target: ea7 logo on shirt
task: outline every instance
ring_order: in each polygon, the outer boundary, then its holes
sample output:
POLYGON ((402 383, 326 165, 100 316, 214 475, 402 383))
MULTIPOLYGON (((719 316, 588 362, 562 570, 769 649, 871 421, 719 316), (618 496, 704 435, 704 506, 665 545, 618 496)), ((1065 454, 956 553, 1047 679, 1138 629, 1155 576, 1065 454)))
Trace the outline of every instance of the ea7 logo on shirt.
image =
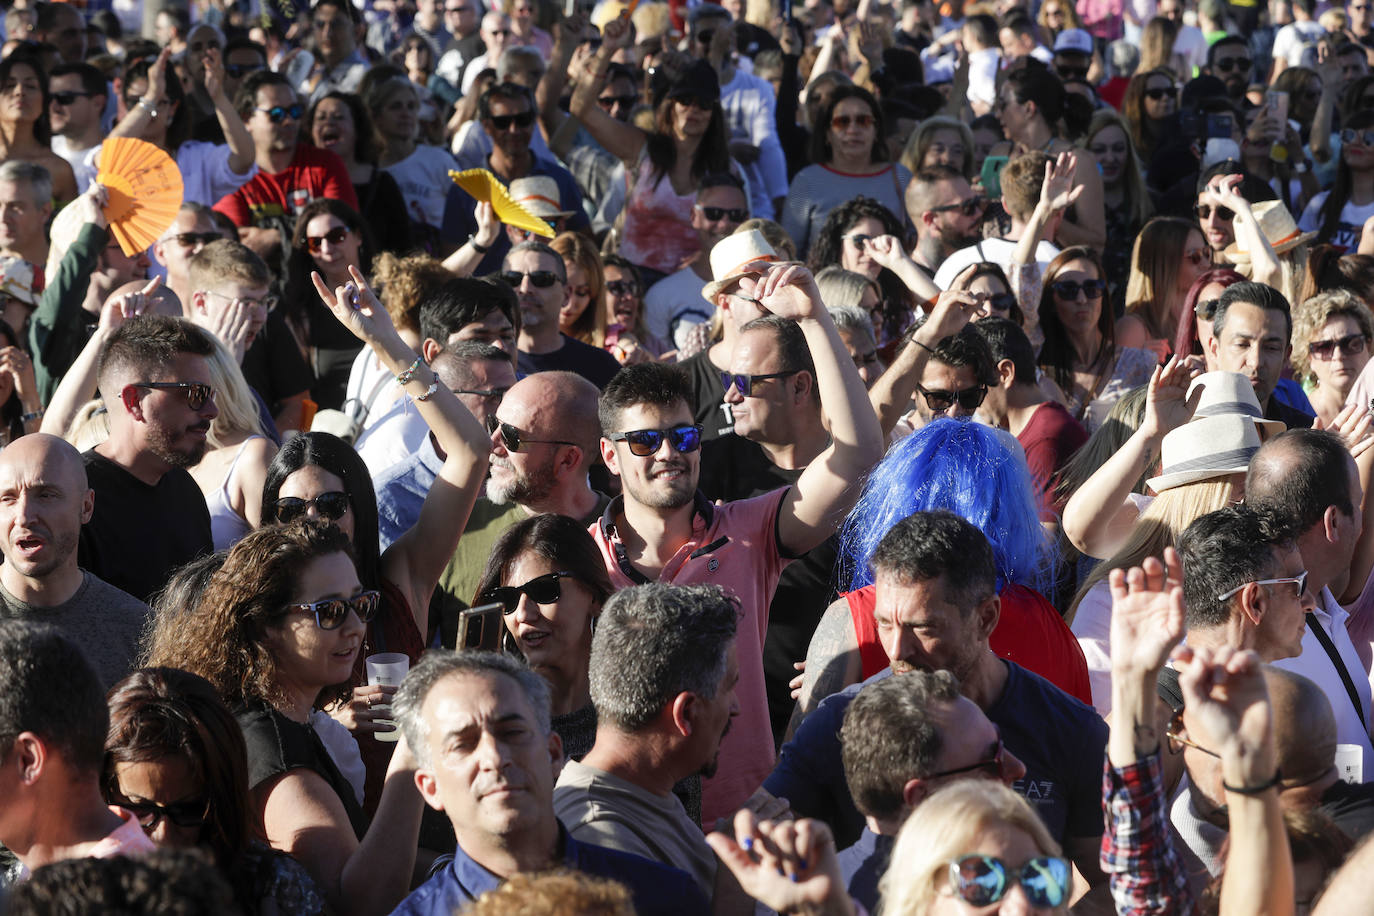
POLYGON ((1013 790, 1033 803, 1040 801, 1048 802, 1054 799, 1056 795, 1053 781, 1047 780, 1029 780, 1023 779, 1015 781, 1012 785, 1013 790))

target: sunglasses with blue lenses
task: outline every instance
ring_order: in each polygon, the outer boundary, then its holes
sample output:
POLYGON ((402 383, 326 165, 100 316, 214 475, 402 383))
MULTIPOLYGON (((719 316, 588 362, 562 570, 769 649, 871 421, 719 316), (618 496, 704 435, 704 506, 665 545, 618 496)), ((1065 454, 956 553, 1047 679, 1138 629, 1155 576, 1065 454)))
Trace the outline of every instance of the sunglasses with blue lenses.
POLYGON ((1001 900, 1014 885, 1019 884, 1031 906, 1038 908, 1056 908, 1066 903, 1070 887, 1071 873, 1067 860, 1057 857, 1041 856, 1033 858, 1017 869, 1013 869, 999 858, 974 853, 952 861, 948 865, 948 887, 951 893, 974 907, 987 907, 1001 900))
POLYGON ((302 116, 304 108, 299 104, 294 104, 290 106, 276 106, 269 108, 258 107, 256 110, 266 114, 271 122, 280 124, 288 118, 298 121, 302 116))
POLYGON ((610 434, 606 437, 615 442, 625 441, 632 455, 640 457, 651 457, 661 450, 665 437, 674 450, 684 454, 697 451, 701 443, 702 425, 681 425, 661 430, 652 429, 629 431, 610 434))
POLYGON ((790 370, 781 372, 751 375, 731 373, 723 370, 719 373, 723 389, 728 393, 732 386, 744 397, 752 397, 752 388, 756 383, 772 379, 784 378, 797 374, 800 370, 790 370))

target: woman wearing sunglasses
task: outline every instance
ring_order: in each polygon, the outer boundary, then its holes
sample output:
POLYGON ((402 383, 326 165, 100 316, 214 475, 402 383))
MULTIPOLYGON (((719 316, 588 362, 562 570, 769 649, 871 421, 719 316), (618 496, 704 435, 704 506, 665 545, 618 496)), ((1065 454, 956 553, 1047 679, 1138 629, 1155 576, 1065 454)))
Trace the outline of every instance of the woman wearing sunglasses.
POLYGON ((1244 276, 1228 267, 1207 270, 1195 280, 1184 299, 1183 306, 1178 316, 1174 335, 1173 352, 1180 356, 1199 355, 1203 358, 1207 372, 1220 369, 1210 351, 1208 342, 1213 336, 1212 330, 1214 314, 1221 294, 1232 284, 1245 280, 1244 276))
POLYGON ((358 339, 338 322, 315 294, 310 273, 319 272, 331 290, 351 282, 351 270, 355 269, 365 276, 371 276, 373 251, 371 234, 362 216, 346 203, 329 198, 318 198, 303 206, 296 219, 287 268, 287 294, 281 307, 282 316, 313 370, 316 381, 311 390, 311 397, 320 408, 337 409, 342 406, 352 364, 361 349, 358 339))
POLYGON ((1374 109, 1356 112, 1340 132, 1341 150, 1334 183, 1331 188, 1314 196, 1302 214, 1298 226, 1305 231, 1318 231, 1317 241, 1333 243, 1352 253, 1358 249, 1364 225, 1374 214, 1374 109))
POLYGON ((1024 327, 1024 315, 1005 273, 998 264, 991 262, 982 262, 964 270, 951 285, 951 289, 971 292, 978 299, 979 309, 973 320, 991 317, 1006 318, 1024 327))
POLYGON ((832 266, 860 274, 876 283, 880 293, 882 316, 874 322, 881 346, 901 336, 911 324, 915 302, 914 290, 923 290, 925 286, 909 287, 907 282, 925 282, 927 278, 909 257, 901 241, 904 232, 902 222, 885 206, 873 199, 861 196, 833 207, 814 240, 807 261, 812 270, 817 274, 832 266))
POLYGON ((254 825, 256 817, 248 788, 248 753, 239 724, 209 683, 203 677, 167 667, 138 670, 114 686, 109 693, 110 725, 105 745, 104 788, 107 801, 133 812, 157 847, 168 849, 196 848, 206 852, 228 879, 238 908, 244 913, 323 913, 323 900, 313 880, 295 860, 270 848, 258 838, 254 825))
MULTIPOLYGON (((358 914, 389 913, 408 892, 423 804, 414 785, 414 760, 404 739, 383 745, 390 759, 371 822, 364 808, 361 746, 379 741, 356 742, 319 708, 346 693, 355 666, 367 652, 366 627, 378 612, 382 595, 360 583, 349 539, 337 526, 310 518, 253 531, 233 548, 192 614, 159 620, 152 637, 149 664, 188 671, 206 679, 234 714, 247 746, 247 774, 238 776, 249 789, 251 827, 274 848, 297 859, 314 881, 331 912, 358 914)), ((143 794, 132 779, 117 771, 121 791, 143 794)), ((186 785, 177 801, 199 801, 198 793, 186 785)))
POLYGON ((662 94, 655 93, 654 128, 649 132, 614 118, 599 106, 598 99, 606 84, 613 55, 630 45, 631 35, 629 20, 616 18, 604 26, 602 46, 578 74, 570 111, 601 146, 622 162, 630 179, 620 235, 619 253, 641 269, 646 286, 677 270, 699 252, 701 242, 691 224, 698 183, 708 174, 726 172, 741 174, 729 153, 729 135, 720 101, 719 79, 709 63, 677 56, 659 65, 653 73, 662 94))
POLYGON ((643 322, 643 288, 638 270, 629 260, 618 255, 608 255, 604 262, 604 310, 607 329, 604 347, 623 364, 649 361, 661 358, 672 349, 653 334, 643 322))
POLYGON ((552 705, 552 726, 563 741, 564 755, 579 760, 594 743, 596 718, 589 694, 589 663, 592 633, 603 604, 613 590, 600 553, 585 526, 565 516, 544 514, 522 520, 506 531, 494 545, 474 598, 473 606, 491 603, 502 604, 505 634, 502 642, 507 651, 517 651, 550 686, 552 705))
POLYGON ((804 256, 814 247, 831 210, 859 195, 874 200, 900 219, 904 228, 893 234, 900 238, 906 237, 904 194, 912 173, 904 166, 889 161, 882 109, 868 90, 847 84, 836 88, 821 111, 811 142, 811 164, 798 172, 792 181, 780 221, 804 256))
POLYGON ((1047 267, 1039 307, 1039 322, 1045 338, 1037 362, 1064 394, 1066 408, 1091 432, 1103 422, 1112 405, 1129 390, 1147 382, 1158 359, 1148 351, 1119 347, 1115 340, 1115 322, 1106 297, 1106 286, 1096 252, 1089 248, 1077 246, 1064 249, 1047 267))
POLYGON ((1173 336, 1188 293, 1197 279, 1211 268, 1211 250, 1196 223, 1175 217, 1156 217, 1148 222, 1135 239, 1126 294, 1126 314, 1116 322, 1116 336, 1120 346, 1147 349, 1163 362, 1172 352, 1173 336))
POLYGON ((585 234, 566 230, 558 234, 549 244, 564 260, 569 298, 559 312, 559 329, 563 334, 593 346, 604 347, 606 340, 606 311, 595 306, 601 301, 604 285, 604 279, 601 255, 585 234))
POLYGON ((256 174, 255 148, 244 121, 225 92, 223 57, 218 49, 206 50, 204 59, 206 91, 214 104, 216 120, 227 143, 215 144, 190 139, 193 113, 179 77, 167 75, 171 52, 165 48, 153 63, 141 61, 132 65, 124 75, 123 92, 127 113, 109 134, 109 138, 134 137, 158 146, 174 158, 183 179, 183 199, 210 206, 235 191, 256 174))
POLYGON ((1343 409, 1357 379, 1370 360, 1369 344, 1374 337, 1374 316, 1361 300, 1347 290, 1329 290, 1306 300, 1293 312, 1292 363, 1295 377, 1303 383, 1311 403, 1324 427, 1331 428, 1336 415, 1343 409))
MULTIPOLYGON (((429 640, 429 599, 454 550, 486 474, 491 439, 485 429, 399 336, 381 305, 355 269, 352 279, 356 292, 338 287, 329 301, 331 311, 379 357, 410 399, 409 407, 425 420, 445 460, 423 506, 417 524, 380 553, 377 501, 368 469, 356 452, 340 439, 327 433, 308 432, 289 439, 270 465, 262 494, 263 525, 285 523, 304 517, 328 520, 344 532, 357 558, 358 575, 364 586, 381 594, 377 615, 368 624, 361 653, 354 659, 351 682, 356 688, 350 700, 330 710, 363 740, 359 741, 369 773, 369 800, 374 799, 387 763, 387 746, 370 738, 373 733, 390 727, 377 725, 371 707, 394 692, 394 688, 365 685, 363 657, 380 652, 401 652, 415 661, 429 640), (356 295, 359 305, 352 305, 349 294, 356 295)), ((317 278, 317 292, 323 301, 328 292, 317 278)))
POLYGON ((1157 146, 1163 141, 1165 128, 1174 122, 1171 117, 1178 108, 1178 85, 1173 71, 1163 67, 1141 71, 1132 76, 1123 95, 1122 114, 1130 128, 1131 138, 1142 161, 1149 163, 1157 146))

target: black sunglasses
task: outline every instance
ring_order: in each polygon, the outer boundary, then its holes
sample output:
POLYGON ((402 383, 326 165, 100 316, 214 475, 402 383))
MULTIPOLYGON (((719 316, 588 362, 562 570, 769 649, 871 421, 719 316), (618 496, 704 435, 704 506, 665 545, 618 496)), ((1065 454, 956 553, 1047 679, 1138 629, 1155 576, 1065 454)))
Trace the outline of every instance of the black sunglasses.
POLYGON ((257 111, 265 113, 271 122, 279 124, 289 118, 293 120, 299 120, 303 113, 303 108, 299 103, 288 106, 276 106, 269 108, 257 107, 257 111))
POLYGON ((563 440, 538 440, 526 438, 518 428, 499 420, 492 414, 487 420, 488 431, 494 433, 499 431, 503 446, 510 453, 520 453, 523 445, 536 444, 552 444, 573 446, 577 444, 563 440))
POLYGON ((618 96, 602 96, 597 99, 599 105, 604 109, 610 109, 616 106, 632 106, 638 101, 639 96, 635 94, 629 94, 618 96))
POLYGON ((772 379, 782 378, 797 374, 800 370, 791 370, 773 373, 749 375, 737 374, 721 370, 720 375, 721 383, 727 394, 733 385, 743 397, 750 397, 752 393, 752 388, 755 383, 772 379))
POLYGON ((1081 292, 1086 299, 1097 299, 1102 297, 1106 288, 1105 284, 1100 280, 1091 279, 1080 282, 1070 280, 1056 281, 1050 284, 1054 294, 1065 300, 1076 300, 1081 292))
POLYGON ((984 772, 992 778, 1000 778, 1003 772, 1005 751, 1004 742, 999 735, 994 751, 991 757, 966 766, 937 772, 925 777, 926 780, 980 771, 984 772))
POLYGON ((224 68, 227 75, 234 79, 240 79, 245 76, 254 72, 264 69, 263 64, 226 64, 224 68))
POLYGON ((363 623, 369 623, 374 616, 379 605, 380 592, 373 590, 365 590, 347 599, 338 598, 288 605, 287 610, 302 611, 312 613, 315 617, 318 627, 323 630, 335 630, 342 625, 350 611, 356 614, 363 623))
POLYGON ((733 222, 740 223, 748 219, 748 211, 743 208, 729 208, 702 206, 698 205, 697 209, 703 214, 708 221, 718 221, 727 216, 733 222))
POLYGON ((1016 303, 1016 296, 1011 293, 998 293, 983 297, 980 303, 988 312, 1009 312, 1016 303))
POLYGON ((509 115, 489 115, 489 121, 495 130, 504 132, 510 130, 513 126, 520 129, 528 128, 533 124, 535 116, 534 111, 526 111, 517 114, 509 115))
POLYGON ((1368 340, 1363 334, 1355 334, 1339 338, 1314 341, 1309 344, 1309 353, 1312 358, 1323 361, 1331 359, 1338 348, 1345 355, 1350 356, 1364 353, 1368 340))
POLYGON ((76 99, 81 98, 90 98, 92 93, 73 91, 62 91, 49 94, 50 103, 56 103, 65 107, 73 104, 76 99))
POLYGON ((350 229, 344 226, 337 226, 322 236, 306 236, 305 241, 308 252, 313 255, 317 255, 321 252, 326 241, 332 245, 338 245, 344 242, 348 236, 350 229))
POLYGON ((110 793, 118 805, 133 814, 145 832, 151 832, 165 818, 178 827, 191 829, 203 827, 208 820, 209 808, 209 798, 201 798, 164 805, 149 801, 135 802, 125 799, 118 791, 110 793))
POLYGON ((662 430, 648 429, 608 434, 607 438, 614 442, 625 441, 632 455, 640 457, 652 457, 662 448, 665 437, 674 450, 684 454, 697 451, 701 443, 702 425, 681 425, 662 430))
POLYGON ((1055 68, 1061 80, 1078 79, 1086 79, 1089 69, 1087 66, 1056 66, 1055 68))
POLYGON ((1218 58, 1214 68, 1220 72, 1227 73, 1236 70, 1243 72, 1249 70, 1252 65, 1251 59, 1246 57, 1230 57, 1226 58, 1218 58))
POLYGON ((288 523, 306 515, 312 505, 321 517, 333 521, 340 519, 350 508, 349 497, 345 492, 331 491, 320 494, 312 499, 303 499, 299 497, 283 497, 276 500, 277 519, 281 522, 288 523))
POLYGON ((1157 87, 1144 90, 1144 95, 1152 100, 1158 101, 1167 98, 1176 97, 1177 93, 1177 89, 1173 87, 1163 88, 1157 87))
POLYGON ((526 273, 515 271, 503 271, 497 276, 514 289, 518 289, 522 284, 524 278, 528 277, 532 285, 537 288, 548 288, 562 280, 554 271, 540 270, 526 273))
POLYGON ((605 283, 605 288, 613 297, 630 296, 638 294, 639 290, 638 286, 633 281, 617 280, 605 283))
POLYGON ((561 599, 561 586, 560 579, 573 577, 572 572, 560 571, 536 577, 519 586, 495 586, 483 592, 479 600, 480 604, 500 603, 505 614, 515 613, 522 594, 528 596, 530 600, 540 605, 550 605, 561 599))
POLYGON ((1210 219, 1214 211, 1217 218, 1224 221, 1231 221, 1234 217, 1234 211, 1229 208, 1222 206, 1218 206, 1214 207, 1208 204, 1196 204, 1193 209, 1194 214, 1200 220, 1210 219))
POLYGON ((986 199, 976 196, 958 203, 930 208, 930 212, 945 212, 959 210, 966 216, 972 216, 983 210, 986 205, 986 199))
POLYGON ((159 390, 184 390, 188 406, 192 411, 197 411, 204 407, 206 403, 214 397, 214 388, 208 384, 183 382, 146 382, 142 383, 132 383, 132 387, 159 390))
POLYGON ((926 389, 918 384, 916 389, 924 398, 929 409, 936 412, 940 412, 950 409, 956 402, 963 409, 971 411, 976 409, 983 403, 988 390, 986 385, 981 385, 971 388, 954 391, 938 389, 926 389))
POLYGON ((718 95, 691 90, 682 90, 668 94, 671 100, 680 104, 708 111, 713 109, 719 101, 718 95))
POLYGON ((223 238, 218 232, 207 232, 203 233, 185 232, 173 236, 174 240, 181 245, 188 247, 196 247, 205 245, 223 238))

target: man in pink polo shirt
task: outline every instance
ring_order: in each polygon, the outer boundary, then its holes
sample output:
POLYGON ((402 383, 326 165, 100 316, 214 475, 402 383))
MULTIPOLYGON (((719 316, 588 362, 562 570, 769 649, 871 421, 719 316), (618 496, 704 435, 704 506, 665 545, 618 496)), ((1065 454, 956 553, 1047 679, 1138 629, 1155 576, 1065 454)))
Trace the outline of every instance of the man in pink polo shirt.
MULTIPOLYGON (((689 380, 679 368, 660 363, 626 366, 608 385, 600 398, 601 454, 608 468, 622 479, 623 491, 592 529, 616 587, 655 581, 676 584, 717 584, 735 593, 743 611, 738 631, 740 714, 722 743, 718 773, 703 783, 702 817, 705 825, 732 814, 760 787, 775 759, 766 703, 762 659, 769 604, 784 565, 831 535, 858 495, 858 482, 883 453, 883 439, 863 383, 824 305, 811 273, 803 265, 762 263, 743 265, 735 295, 768 313, 797 321, 807 339, 832 442, 793 485, 753 498, 714 506, 697 492, 701 428, 694 425, 689 380)), ((782 380, 771 375, 731 376, 725 385, 757 397, 782 380)))

